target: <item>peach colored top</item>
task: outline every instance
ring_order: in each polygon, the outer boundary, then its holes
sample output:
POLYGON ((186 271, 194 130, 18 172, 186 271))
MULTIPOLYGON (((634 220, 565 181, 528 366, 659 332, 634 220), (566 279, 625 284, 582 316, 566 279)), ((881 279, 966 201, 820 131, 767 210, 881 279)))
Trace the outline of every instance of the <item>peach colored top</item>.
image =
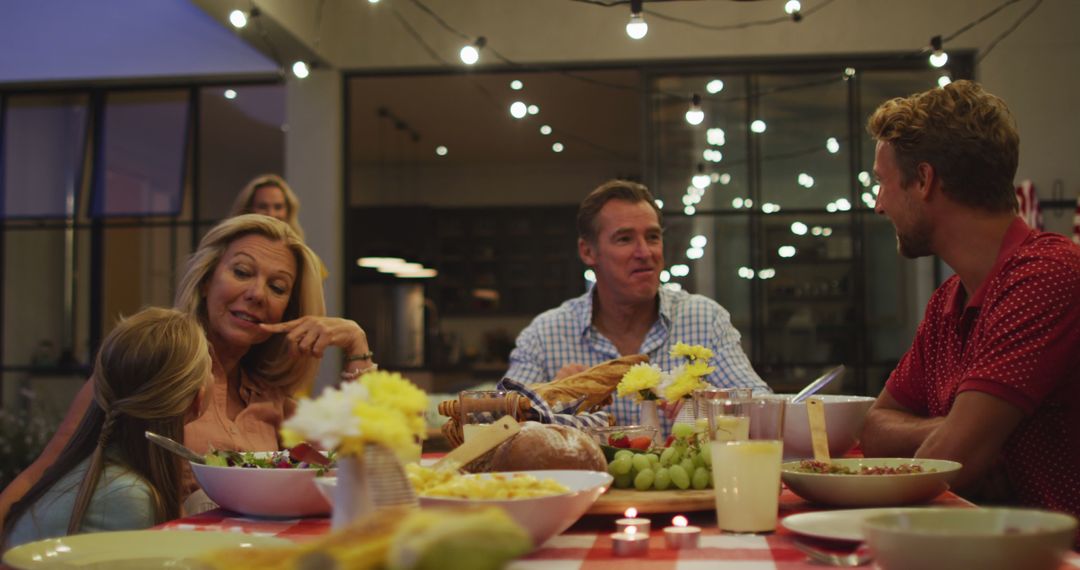
POLYGON ((215 381, 210 390, 210 401, 204 413, 193 421, 185 425, 185 444, 198 453, 207 453, 210 447, 221 450, 246 451, 279 451, 278 429, 284 419, 294 411, 295 403, 284 391, 250 376, 242 370, 240 394, 244 407, 234 419, 230 420, 227 415, 228 387, 227 380, 215 381))

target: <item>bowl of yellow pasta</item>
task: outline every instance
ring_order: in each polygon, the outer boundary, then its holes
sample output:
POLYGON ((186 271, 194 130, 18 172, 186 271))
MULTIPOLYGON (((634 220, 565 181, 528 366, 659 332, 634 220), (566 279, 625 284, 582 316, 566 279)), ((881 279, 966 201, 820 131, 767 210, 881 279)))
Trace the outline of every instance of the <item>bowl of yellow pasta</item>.
MULTIPOLYGON (((439 469, 408 465, 407 474, 417 493, 422 508, 436 508, 470 506, 495 506, 502 509, 528 532, 535 548, 567 529, 578 520, 607 489, 612 483, 613 477, 605 472, 574 470, 555 470, 462 474, 455 469, 439 469)), ((317 487, 332 501, 336 478, 324 477, 317 481, 317 487)))

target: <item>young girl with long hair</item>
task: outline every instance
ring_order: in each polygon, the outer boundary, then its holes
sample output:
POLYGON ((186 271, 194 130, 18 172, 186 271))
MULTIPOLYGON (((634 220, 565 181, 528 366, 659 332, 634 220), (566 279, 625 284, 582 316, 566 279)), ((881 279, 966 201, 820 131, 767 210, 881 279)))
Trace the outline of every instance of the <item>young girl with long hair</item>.
POLYGON ((205 335, 196 317, 174 309, 149 308, 121 321, 103 342, 96 359, 93 375, 93 401, 74 435, 52 465, 21 500, 15 503, 4 522, 2 540, 4 549, 35 540, 85 532, 146 528, 181 516, 184 464, 180 458, 148 442, 144 433, 149 430, 182 442, 185 421, 197 415, 201 394, 211 379, 211 359, 205 335))

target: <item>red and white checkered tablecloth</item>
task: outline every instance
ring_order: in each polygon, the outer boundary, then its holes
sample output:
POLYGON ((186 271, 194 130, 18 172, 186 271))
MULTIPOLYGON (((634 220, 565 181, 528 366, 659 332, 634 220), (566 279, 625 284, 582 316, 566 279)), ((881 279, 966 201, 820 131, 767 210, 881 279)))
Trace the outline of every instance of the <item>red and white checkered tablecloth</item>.
MULTIPOLYGON (((704 528, 699 548, 690 550, 672 550, 666 548, 661 528, 668 525, 672 514, 641 515, 654 520, 648 556, 630 558, 613 556, 610 535, 614 530, 614 521, 618 516, 586 516, 564 533, 551 539, 536 551, 508 566, 508 570, 720 570, 726 569, 773 570, 819 569, 823 566, 810 563, 793 545, 795 535, 780 525, 775 533, 764 535, 725 535, 715 528, 715 515, 711 512, 685 513, 692 523, 704 528)), ((157 528, 166 529, 232 531, 276 536, 301 541, 329 532, 329 518, 314 518, 283 520, 260 519, 237 516, 228 511, 219 509, 167 523, 157 528)), ((780 517, 815 509, 786 489, 781 497, 780 517)), ((971 503, 947 492, 933 502, 932 506, 972 507, 971 503)), ((1062 568, 1080 568, 1080 555, 1071 554, 1062 568)))

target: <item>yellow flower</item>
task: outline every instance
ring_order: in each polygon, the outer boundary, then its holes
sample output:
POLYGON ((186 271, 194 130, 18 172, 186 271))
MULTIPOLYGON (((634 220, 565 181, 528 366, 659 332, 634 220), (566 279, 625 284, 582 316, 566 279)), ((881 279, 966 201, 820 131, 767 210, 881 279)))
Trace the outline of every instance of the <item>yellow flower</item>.
POLYGON ((669 385, 664 388, 663 395, 665 400, 670 401, 676 401, 681 398, 688 397, 694 390, 707 387, 708 385, 701 377, 690 370, 688 365, 680 371, 669 385))
POLYGON ((699 345, 688 345, 684 343, 677 343, 670 351, 671 357, 685 357, 691 361, 706 361, 714 357, 714 353, 709 349, 699 345))
POLYGON ((356 403, 353 414, 356 422, 361 428, 361 435, 357 438, 346 438, 341 444, 340 453, 359 455, 366 444, 379 444, 394 452, 400 457, 410 457, 415 455, 418 444, 415 434, 404 417, 399 411, 367 402, 356 403))
POLYGON ((716 370, 716 367, 710 367, 705 361, 699 360, 695 360, 685 365, 684 369, 686 373, 694 376, 698 378, 704 378, 716 370))
POLYGON ((427 410, 428 401, 427 394, 405 379, 398 373, 393 373, 385 371, 375 371, 362 376, 359 381, 367 387, 371 395, 370 401, 374 404, 396 409, 406 414, 422 414, 427 410))
POLYGON ((637 400, 641 400, 643 391, 651 390, 659 384, 661 377, 661 372, 659 368, 654 365, 646 363, 640 363, 631 367, 623 376, 617 387, 617 396, 622 397, 629 395, 633 396, 637 400))

